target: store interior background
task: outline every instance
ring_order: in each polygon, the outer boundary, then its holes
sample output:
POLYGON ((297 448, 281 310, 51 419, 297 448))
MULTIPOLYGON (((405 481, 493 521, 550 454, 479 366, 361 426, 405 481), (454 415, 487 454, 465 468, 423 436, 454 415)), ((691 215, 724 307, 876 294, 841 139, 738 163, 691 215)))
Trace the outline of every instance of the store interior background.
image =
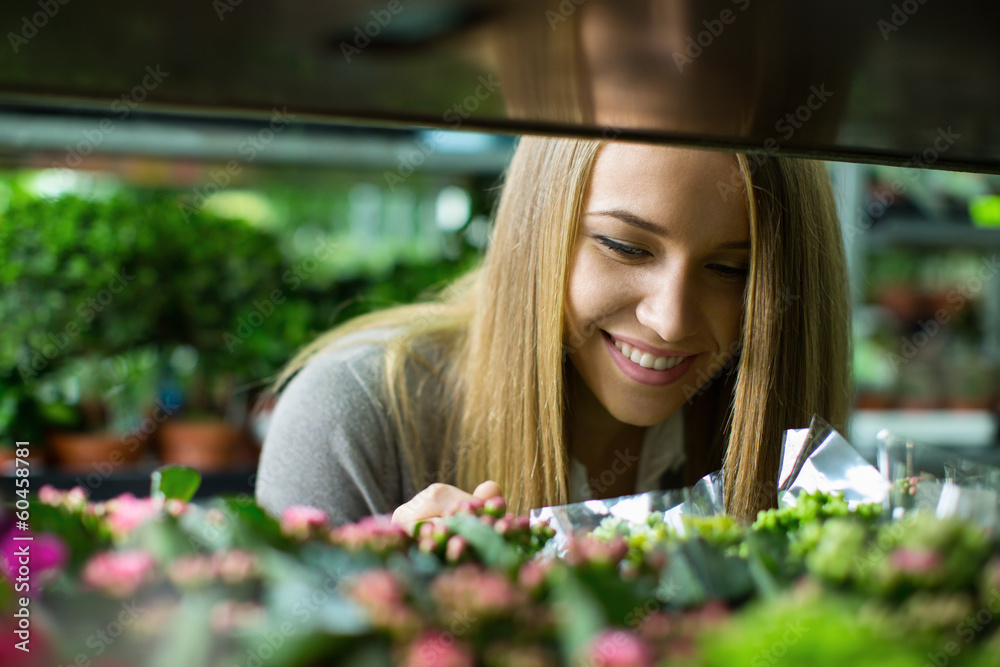
MULTIPOLYGON (((31 439, 38 477, 65 488, 82 483, 97 498, 147 487, 149 472, 163 461, 193 465, 205 472, 204 494, 252 489, 256 459, 269 410, 252 411, 270 376, 305 342, 349 316, 413 299, 473 266, 488 241, 488 220, 514 137, 463 132, 328 126, 319 132, 293 126, 277 131, 249 161, 246 145, 260 129, 190 124, 183 133, 149 124, 121 128, 92 147, 80 142, 88 119, 36 117, 17 130, 30 148, 4 158, 0 177, 0 264, 4 269, 0 316, 7 329, 0 357, 0 456, 11 455, 15 439, 31 439), (118 269, 133 277, 120 286, 111 282, 118 269), (196 443, 194 453, 168 440, 196 443), (90 439, 66 439, 69 432, 85 432, 90 439)), ((986 451, 996 446, 1000 395, 1000 264, 1000 176, 829 162, 848 251, 854 303, 856 407, 849 439, 871 457, 881 428, 922 443, 986 451)))

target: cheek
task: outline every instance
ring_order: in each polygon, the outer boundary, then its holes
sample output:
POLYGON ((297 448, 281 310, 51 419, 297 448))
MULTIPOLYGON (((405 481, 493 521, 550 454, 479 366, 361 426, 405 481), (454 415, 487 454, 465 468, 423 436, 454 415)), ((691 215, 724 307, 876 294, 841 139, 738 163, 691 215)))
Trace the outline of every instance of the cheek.
POLYGON ((711 300, 711 306, 710 318, 714 335, 719 342, 727 347, 731 343, 739 339, 742 330, 743 312, 743 296, 741 292, 725 295, 720 295, 716 298, 711 300))

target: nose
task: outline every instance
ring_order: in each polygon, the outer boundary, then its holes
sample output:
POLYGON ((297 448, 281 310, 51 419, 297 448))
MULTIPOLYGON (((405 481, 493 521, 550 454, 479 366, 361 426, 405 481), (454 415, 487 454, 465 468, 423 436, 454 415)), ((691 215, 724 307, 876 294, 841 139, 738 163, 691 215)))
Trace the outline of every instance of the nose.
POLYGON ((703 322, 703 298, 699 295, 695 280, 680 266, 668 274, 655 277, 651 276, 645 283, 642 295, 636 307, 636 315, 640 324, 654 332, 666 343, 680 343, 691 338, 698 332, 703 322))

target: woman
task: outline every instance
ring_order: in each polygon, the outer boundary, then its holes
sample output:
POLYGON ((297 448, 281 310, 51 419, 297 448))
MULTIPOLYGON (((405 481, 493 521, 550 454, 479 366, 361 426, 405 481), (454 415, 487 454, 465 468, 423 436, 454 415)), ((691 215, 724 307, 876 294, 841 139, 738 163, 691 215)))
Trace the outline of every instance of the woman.
POLYGON ((291 504, 311 504, 327 511, 337 524, 388 511, 403 525, 437 514, 459 499, 503 494, 512 511, 692 483, 710 470, 724 468, 729 513, 746 520, 774 503, 782 431, 807 425, 814 412, 843 427, 849 400, 847 282, 843 247, 828 179, 821 165, 804 161, 589 140, 523 137, 508 170, 484 264, 452 286, 435 303, 403 306, 361 317, 325 335, 301 353, 279 379, 279 386, 292 376, 276 406, 261 457, 257 487, 259 504, 274 513, 291 504))

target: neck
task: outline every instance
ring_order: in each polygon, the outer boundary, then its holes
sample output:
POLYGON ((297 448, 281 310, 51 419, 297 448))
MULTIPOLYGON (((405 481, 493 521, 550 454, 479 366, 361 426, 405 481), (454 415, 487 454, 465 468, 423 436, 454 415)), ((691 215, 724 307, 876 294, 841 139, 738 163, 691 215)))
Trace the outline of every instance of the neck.
POLYGON ((567 381, 568 411, 566 419, 566 435, 569 455, 587 467, 588 471, 601 471, 619 452, 638 457, 645 428, 624 423, 613 417, 593 394, 576 372, 571 363, 567 365, 567 381))

